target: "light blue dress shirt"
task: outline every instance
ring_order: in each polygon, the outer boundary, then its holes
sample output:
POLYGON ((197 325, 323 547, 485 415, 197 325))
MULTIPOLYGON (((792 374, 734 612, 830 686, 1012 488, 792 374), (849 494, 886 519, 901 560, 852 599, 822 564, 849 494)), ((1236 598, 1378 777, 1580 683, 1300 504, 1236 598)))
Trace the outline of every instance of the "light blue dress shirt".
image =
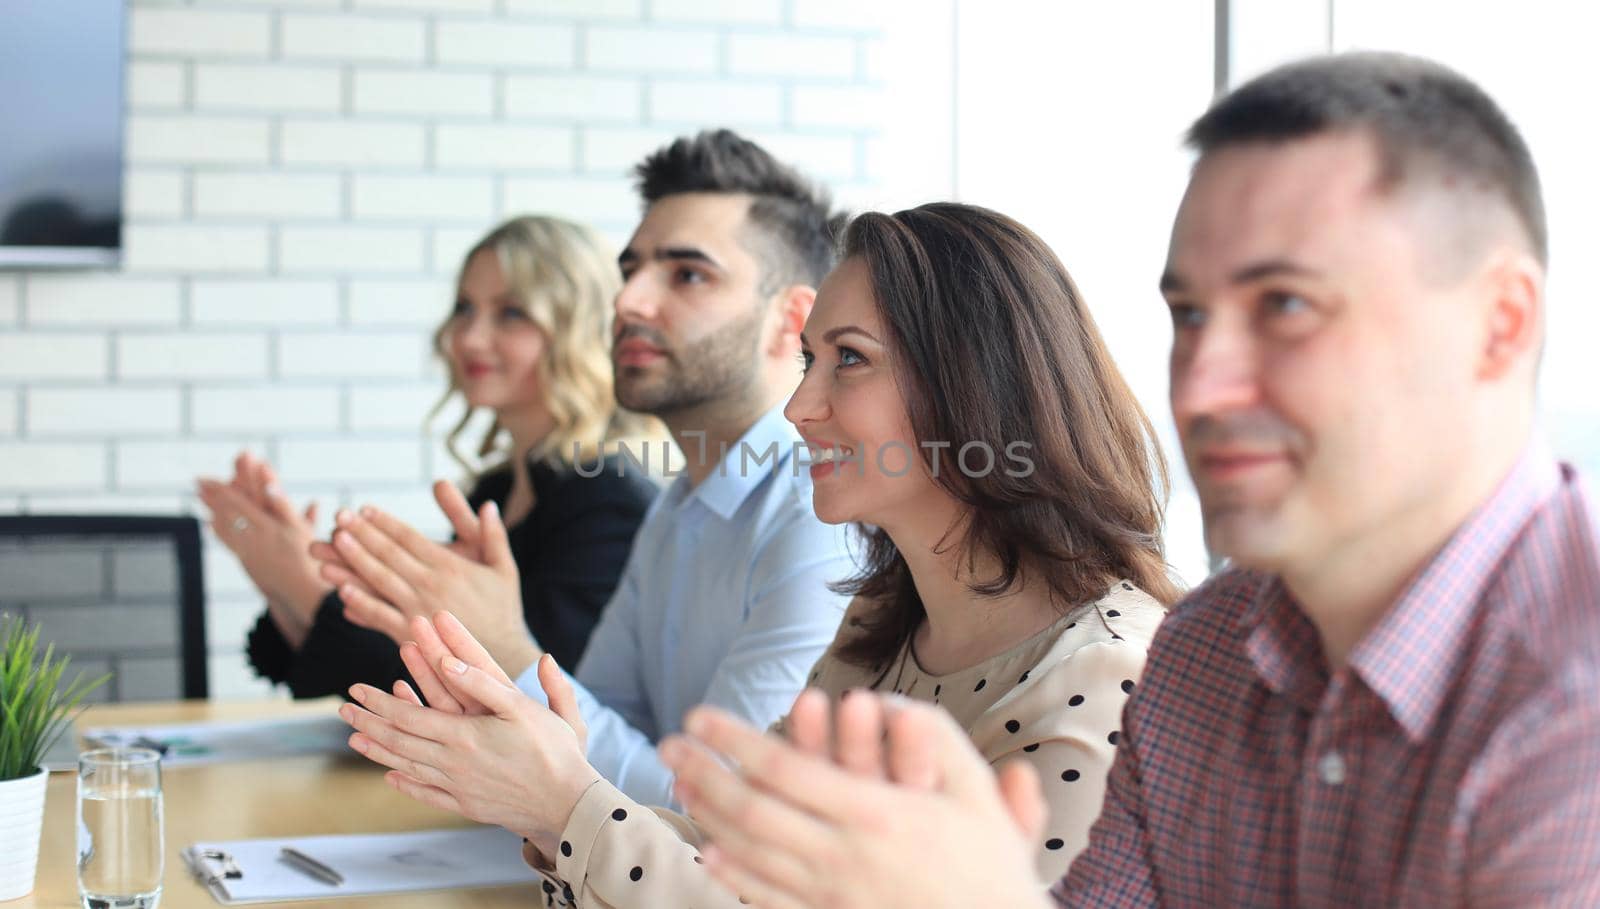
MULTIPOLYGON (((825 525, 813 514, 810 475, 796 464, 797 434, 778 408, 764 415, 728 450, 712 473, 696 487, 679 475, 653 504, 636 534, 624 573, 574 674, 576 696, 588 728, 588 762, 624 793, 642 804, 675 807, 671 774, 657 758, 655 743, 680 729, 686 710, 702 702, 721 707, 763 729, 787 712, 816 661, 833 639, 849 599, 829 591, 828 584, 855 574, 848 526, 825 525)), ((517 681, 518 688, 542 703, 547 702, 532 666, 517 681)))

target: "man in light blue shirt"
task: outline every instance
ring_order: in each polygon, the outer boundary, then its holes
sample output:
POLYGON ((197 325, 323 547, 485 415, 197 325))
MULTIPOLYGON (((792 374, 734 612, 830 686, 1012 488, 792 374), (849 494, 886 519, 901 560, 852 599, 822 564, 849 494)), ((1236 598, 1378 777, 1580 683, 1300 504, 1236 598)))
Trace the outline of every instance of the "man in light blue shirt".
MULTIPOLYGON (((781 717, 806 682, 806 674, 836 633, 845 601, 826 586, 851 574, 841 527, 820 523, 812 512, 809 474, 795 465, 797 434, 777 408, 762 415, 697 485, 686 475, 677 477, 651 508, 638 532, 624 574, 575 674, 577 701, 588 727, 588 763, 630 797, 646 805, 673 805, 672 776, 656 758, 655 743, 679 728, 684 713, 695 704, 711 703, 763 725, 781 717)), ((534 664, 515 680, 524 693, 545 702, 534 664)), ((721 447, 706 452, 714 459, 721 447)))
MULTIPOLYGON (((799 380, 799 337, 819 283, 834 262, 836 233, 845 219, 830 210, 827 195, 754 144, 724 129, 678 140, 647 157, 634 171, 647 211, 619 260, 625 283, 615 303, 613 361, 616 396, 621 406, 660 417, 679 443, 686 467, 654 504, 637 534, 623 577, 574 674, 578 703, 588 728, 587 756, 591 766, 629 796, 644 804, 672 805, 671 775, 656 758, 655 743, 678 728, 689 706, 713 703, 761 725, 777 721, 803 687, 812 665, 833 638, 847 602, 827 585, 853 575, 844 528, 822 524, 812 510, 809 474, 796 463, 798 435, 780 412, 799 380)), ((535 671, 537 654, 515 659, 518 687, 542 703, 545 698, 535 671)))
MULTIPOLYGON (((836 632, 847 602, 828 585, 855 575, 846 527, 822 524, 815 515, 798 435, 780 412, 800 380, 800 335, 820 282, 832 265, 844 217, 831 211, 826 194, 758 146, 724 129, 678 140, 647 157, 635 170, 646 213, 618 260, 625 282, 615 301, 613 370, 616 399, 625 408, 658 416, 677 440, 685 466, 651 508, 637 534, 622 579, 570 680, 587 734, 587 752, 579 752, 571 735, 534 735, 525 749, 529 773, 561 765, 572 781, 603 777, 640 804, 673 805, 672 777, 656 757, 655 743, 678 728, 688 707, 710 702, 764 727, 784 714, 836 632)), ((543 651, 525 629, 510 554, 476 560, 415 538, 401 546, 387 545, 371 523, 347 517, 347 567, 377 590, 402 590, 400 602, 380 602, 352 587, 345 600, 358 624, 374 609, 425 618, 449 609, 527 696, 549 707, 537 670, 543 651), (450 579, 424 577, 443 564, 450 579), (395 586, 396 572, 418 583, 395 586), (407 559, 407 546, 426 557, 407 559), (387 561, 391 570, 367 570, 387 561)), ((557 831, 583 791, 544 776, 540 796, 557 831)), ((504 539, 491 510, 485 528, 441 499, 463 539, 504 539)))

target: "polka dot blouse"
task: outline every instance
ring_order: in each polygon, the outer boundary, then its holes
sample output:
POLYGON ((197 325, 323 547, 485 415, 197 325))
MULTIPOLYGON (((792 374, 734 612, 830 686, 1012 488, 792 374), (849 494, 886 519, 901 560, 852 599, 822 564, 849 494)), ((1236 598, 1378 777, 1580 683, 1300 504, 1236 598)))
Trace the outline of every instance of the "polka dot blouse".
MULTIPOLYGON (((1027 760, 1039 772, 1048 804, 1048 820, 1034 857, 1041 888, 1059 879, 1087 842, 1088 830, 1100 812, 1106 777, 1114 756, 1123 706, 1143 671, 1147 649, 1166 610, 1147 594, 1125 581, 1114 584, 1100 600, 1068 615, 1026 641, 978 665, 942 676, 924 672, 906 647, 896 664, 876 672, 837 660, 830 649, 815 666, 808 683, 836 698, 849 688, 872 688, 943 706, 970 734, 976 747, 993 764, 1013 759, 1027 760)), ((638 805, 605 781, 598 781, 581 797, 563 834, 553 867, 538 869, 547 876, 540 894, 545 905, 624 909, 675 906, 739 908, 741 901, 714 881, 699 864, 698 848, 706 838, 688 817, 638 805)), ((846 624, 864 605, 858 600, 846 615, 846 624)))

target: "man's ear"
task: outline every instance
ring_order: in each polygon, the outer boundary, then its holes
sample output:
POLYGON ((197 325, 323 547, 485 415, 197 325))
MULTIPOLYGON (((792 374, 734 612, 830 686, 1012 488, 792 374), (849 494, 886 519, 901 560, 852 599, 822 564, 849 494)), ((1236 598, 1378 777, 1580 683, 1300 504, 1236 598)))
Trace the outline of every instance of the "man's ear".
POLYGON ((775 324, 767 352, 776 357, 789 358, 797 355, 800 348, 799 338, 815 301, 816 291, 813 287, 798 284, 785 287, 776 297, 775 324))
POLYGON ((1480 379, 1495 380, 1523 367, 1532 375, 1543 338, 1544 270, 1534 258, 1526 253, 1508 251, 1492 260, 1484 276, 1488 290, 1486 316, 1483 329, 1483 342, 1477 373, 1480 379))

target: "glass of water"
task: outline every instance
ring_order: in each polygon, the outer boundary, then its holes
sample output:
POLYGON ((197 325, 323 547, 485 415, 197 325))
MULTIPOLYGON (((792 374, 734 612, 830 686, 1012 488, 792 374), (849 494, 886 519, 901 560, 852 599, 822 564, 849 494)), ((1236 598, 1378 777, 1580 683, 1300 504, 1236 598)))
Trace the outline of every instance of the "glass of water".
POLYGON ((79 756, 77 788, 77 877, 84 909, 154 909, 160 898, 164 868, 164 839, 160 756, 155 750, 140 748, 111 748, 88 751, 79 756))

